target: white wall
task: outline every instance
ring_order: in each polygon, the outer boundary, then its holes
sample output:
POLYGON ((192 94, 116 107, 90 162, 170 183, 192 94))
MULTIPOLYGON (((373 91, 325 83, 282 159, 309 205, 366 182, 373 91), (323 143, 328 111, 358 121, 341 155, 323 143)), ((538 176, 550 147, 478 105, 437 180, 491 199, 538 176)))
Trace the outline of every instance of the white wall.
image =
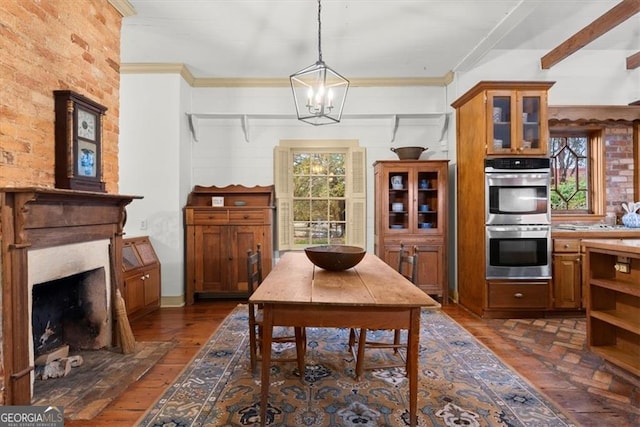
MULTIPOLYGON (((249 119, 247 143, 240 119, 206 119, 197 121, 198 141, 194 141, 188 130, 186 113, 295 114, 290 88, 191 88, 177 74, 121 75, 120 146, 120 193, 144 195, 144 200, 134 201, 128 209, 127 235, 149 234, 162 263, 162 298, 183 296, 183 230, 182 211, 188 193, 194 185, 269 185, 273 183, 272 149, 282 139, 357 139, 367 150, 367 163, 371 166, 375 160, 398 158, 388 148, 402 146, 422 146, 430 148, 422 159, 450 159, 452 183, 455 176, 455 116, 449 104, 480 80, 534 80, 557 81, 548 94, 551 105, 598 104, 625 105, 640 98, 640 70, 624 71, 624 55, 618 52, 578 52, 549 70, 541 70, 539 59, 546 52, 528 51, 493 51, 472 70, 459 74, 449 87, 422 87, 350 88, 344 114, 387 114, 449 112, 448 130, 442 139, 442 117, 401 121, 394 142, 391 142, 394 124, 391 117, 364 119, 344 119, 341 123, 316 127, 290 119, 249 119), (148 230, 139 229, 142 220, 147 220, 148 230)), ((367 221, 368 250, 373 250, 373 198, 369 198, 367 221)), ((450 254, 450 275, 455 293, 455 229, 452 222, 450 254)), ((369 165, 367 194, 373 194, 373 173, 369 165)), ((452 185, 451 210, 455 218, 455 192, 452 185)))
POLYGON ((186 124, 183 120, 185 106, 189 101, 189 88, 179 75, 165 74, 149 75, 121 75, 119 161, 120 176, 119 193, 143 196, 142 200, 134 200, 127 208, 126 238, 148 234, 161 263, 162 296, 182 295, 183 269, 183 241, 182 208, 190 187, 190 146, 186 124))

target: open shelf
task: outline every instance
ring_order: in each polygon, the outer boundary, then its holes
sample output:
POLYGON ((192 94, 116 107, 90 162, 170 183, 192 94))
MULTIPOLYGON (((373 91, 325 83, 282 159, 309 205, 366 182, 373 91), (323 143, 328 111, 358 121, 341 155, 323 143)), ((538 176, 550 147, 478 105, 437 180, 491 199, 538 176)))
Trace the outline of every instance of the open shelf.
POLYGON ((640 241, 631 239, 627 240, 619 240, 583 241, 587 252, 588 265, 587 334, 589 349, 606 360, 640 377, 640 241))
POLYGON ((640 335, 640 320, 636 315, 617 310, 602 311, 596 310, 592 310, 590 313, 591 317, 602 321, 633 333, 640 335))
POLYGON ((614 346, 601 346, 590 348, 594 353, 599 355, 605 359, 611 361, 615 364, 639 377, 640 375, 640 362, 637 353, 635 355, 614 346))

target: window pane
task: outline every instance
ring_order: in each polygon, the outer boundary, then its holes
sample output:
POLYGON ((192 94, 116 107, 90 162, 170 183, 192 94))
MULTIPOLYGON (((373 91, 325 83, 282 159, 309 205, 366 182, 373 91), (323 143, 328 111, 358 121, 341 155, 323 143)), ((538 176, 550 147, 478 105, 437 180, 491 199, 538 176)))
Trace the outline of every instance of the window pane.
POLYGON ((312 154, 311 175, 326 175, 327 170, 326 165, 326 160, 325 155, 321 154, 312 154))
POLYGON ((308 175, 310 170, 310 163, 311 161, 309 153, 294 153, 293 158, 293 174, 295 175, 304 174, 308 175))
POLYGON ((329 202, 329 213, 330 217, 328 218, 332 221, 345 221, 345 200, 333 200, 329 202))
POLYGON ((311 202, 311 215, 312 215, 311 219, 317 221, 328 221, 328 200, 315 200, 311 202))
POLYGON ((329 178, 328 184, 329 188, 328 191, 330 197, 345 197, 345 176, 334 176, 329 178))
POLYGON ((327 178, 323 176, 324 177, 312 177, 311 196, 312 197, 320 198, 318 197, 327 198, 329 191, 328 187, 327 178))
POLYGON ((294 190, 294 194, 293 192, 294 197, 309 197, 311 189, 311 178, 308 176, 294 176, 293 178, 294 190))
POLYGON ((294 209, 294 221, 309 221, 310 217, 311 209, 309 200, 294 200, 293 205, 294 209))
POLYGON ((328 163, 328 175, 345 175, 345 161, 344 154, 340 153, 335 153, 330 155, 330 160, 328 163))

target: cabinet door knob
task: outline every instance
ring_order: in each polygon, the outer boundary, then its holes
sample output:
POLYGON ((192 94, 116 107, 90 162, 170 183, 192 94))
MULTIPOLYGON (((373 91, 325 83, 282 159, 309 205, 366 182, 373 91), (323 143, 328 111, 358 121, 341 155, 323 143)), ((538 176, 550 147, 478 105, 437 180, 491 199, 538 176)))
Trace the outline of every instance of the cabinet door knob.
POLYGON ((518 292, 519 293, 515 293, 514 296, 515 298, 520 299, 524 297, 524 295, 523 294, 518 292))
POLYGON ((564 246, 565 248, 569 248, 569 244, 565 244, 564 246))

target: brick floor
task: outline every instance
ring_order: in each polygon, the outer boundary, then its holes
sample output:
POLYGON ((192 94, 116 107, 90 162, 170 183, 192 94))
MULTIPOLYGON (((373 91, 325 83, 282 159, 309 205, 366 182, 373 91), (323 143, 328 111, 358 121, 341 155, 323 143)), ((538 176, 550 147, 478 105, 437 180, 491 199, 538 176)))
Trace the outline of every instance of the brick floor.
MULTIPOLYGON (((577 388, 585 390, 596 399, 609 406, 628 413, 628 418, 636 425, 640 426, 640 378, 626 372, 588 351, 586 343, 586 320, 582 318, 552 318, 548 319, 487 319, 487 325, 515 344, 522 351, 533 356, 560 375, 569 383, 577 388)), ((623 420, 619 425, 626 425, 623 420)))

